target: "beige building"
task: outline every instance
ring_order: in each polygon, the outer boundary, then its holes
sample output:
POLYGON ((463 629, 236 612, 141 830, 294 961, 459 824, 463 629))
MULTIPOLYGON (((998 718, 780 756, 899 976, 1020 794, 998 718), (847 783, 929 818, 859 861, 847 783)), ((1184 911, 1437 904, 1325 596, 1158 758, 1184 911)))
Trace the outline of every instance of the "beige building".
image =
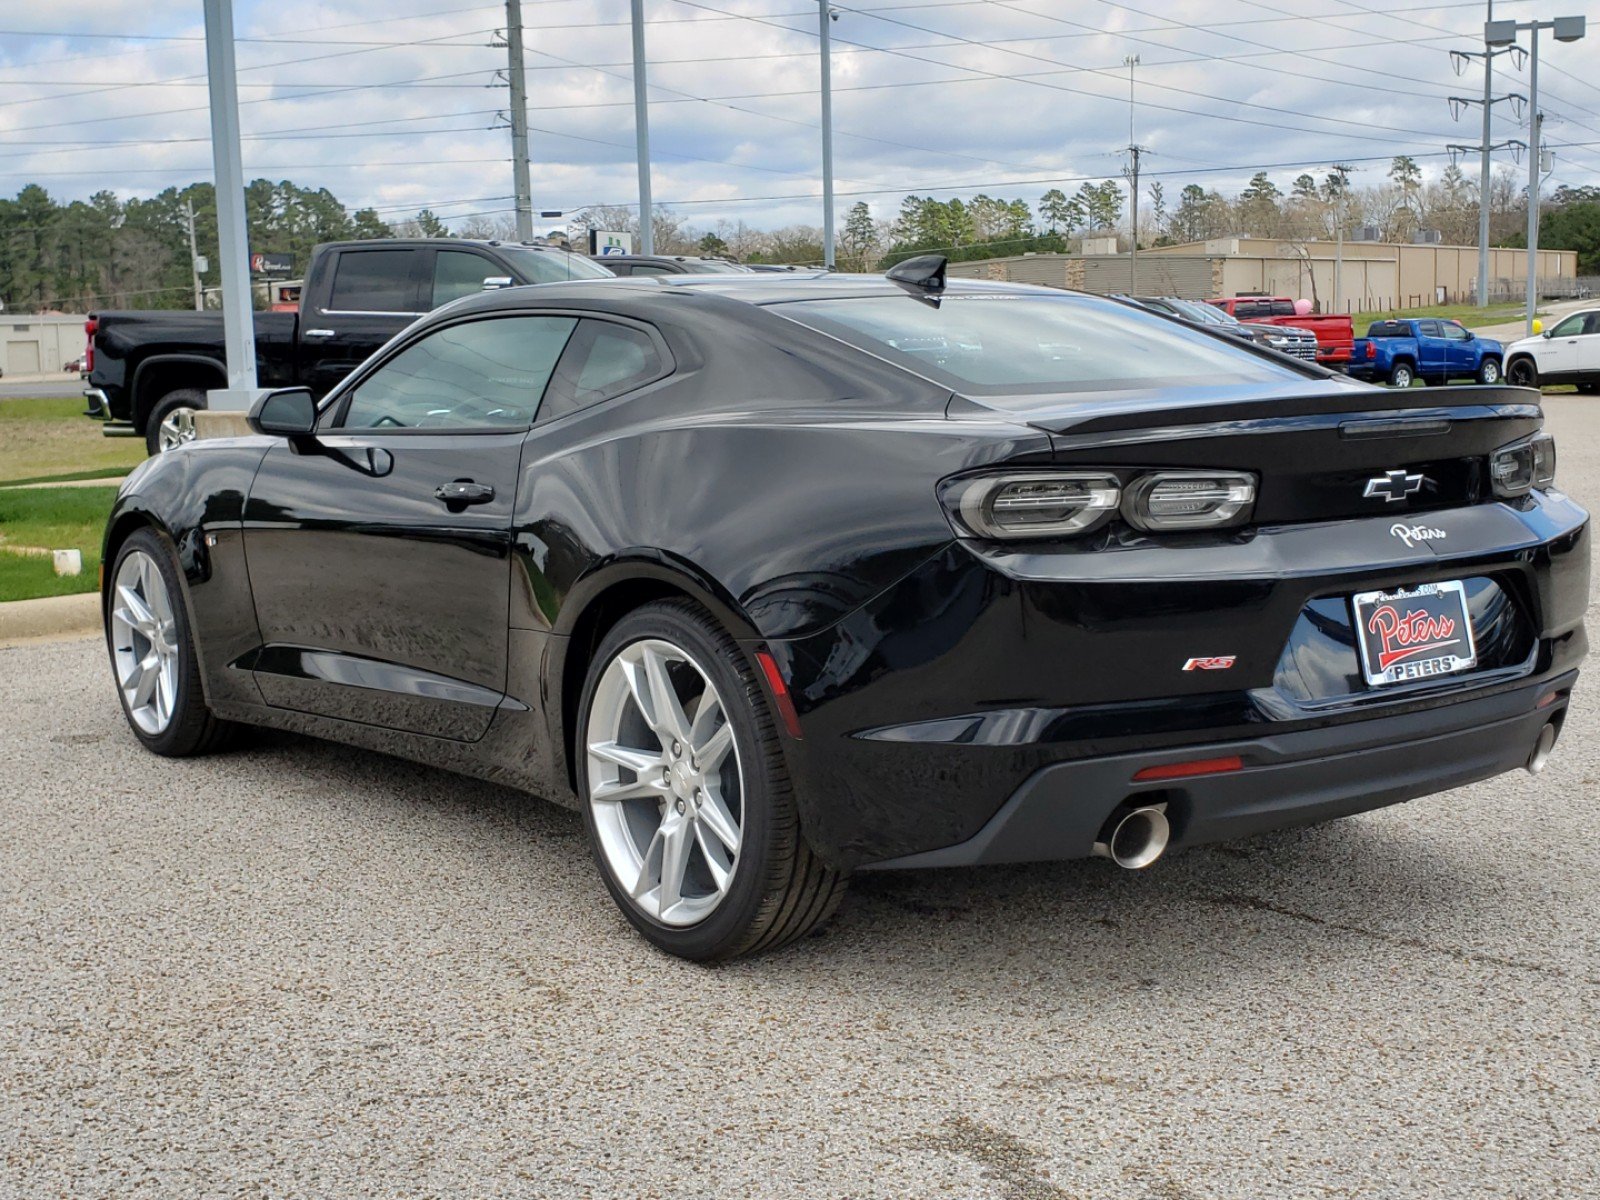
MULTIPOLYGON (((1322 311, 1369 311, 1471 301, 1476 284, 1477 247, 1351 241, 1344 243, 1338 300, 1335 304, 1336 246, 1330 242, 1233 237, 1141 250, 1137 263, 1137 280, 1131 276, 1129 255, 1029 255, 950 264, 948 272, 958 276, 1001 279, 1095 292, 1174 295, 1194 300, 1257 292, 1315 300, 1322 311)), ((1520 295, 1525 283, 1526 250, 1490 249, 1490 294, 1520 295)), ((1559 295, 1576 287, 1576 251, 1539 251, 1541 292, 1559 295)))
POLYGON ((0 313, 0 369, 7 377, 59 373, 62 365, 82 354, 86 344, 83 315, 15 315, 0 313))

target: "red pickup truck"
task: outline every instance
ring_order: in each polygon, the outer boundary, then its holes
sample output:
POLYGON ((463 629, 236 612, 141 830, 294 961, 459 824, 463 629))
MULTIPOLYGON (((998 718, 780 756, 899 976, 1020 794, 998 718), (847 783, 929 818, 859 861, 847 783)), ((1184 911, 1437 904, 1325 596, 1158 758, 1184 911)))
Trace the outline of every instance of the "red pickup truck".
POLYGON ((1207 301, 1240 320, 1256 324, 1284 325, 1311 330, 1317 337, 1316 363, 1331 368, 1343 368, 1350 362, 1354 336, 1351 316, 1341 314, 1295 315, 1295 302, 1291 298, 1245 295, 1207 301))

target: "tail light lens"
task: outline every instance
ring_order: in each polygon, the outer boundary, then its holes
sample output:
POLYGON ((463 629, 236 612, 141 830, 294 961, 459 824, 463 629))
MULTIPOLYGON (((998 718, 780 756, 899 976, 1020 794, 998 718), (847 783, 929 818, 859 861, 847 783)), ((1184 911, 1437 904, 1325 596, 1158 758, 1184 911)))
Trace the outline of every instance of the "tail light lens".
POLYGON ((1117 477, 1102 473, 1035 472, 998 474, 951 481, 941 489, 941 499, 958 533, 968 536, 1007 539, 1050 537, 1080 534, 1094 528, 1116 511, 1122 495, 1117 477))
POLYGON ((1545 432, 1496 450, 1490 457, 1490 473, 1494 494, 1503 500, 1525 497, 1532 489, 1549 487, 1554 483, 1557 463, 1556 447, 1553 437, 1545 432))
POLYGON ((1376 350, 1374 342, 1368 341, 1365 347, 1365 357, 1370 360, 1376 358, 1376 350))
POLYGON ((1129 487, 1122 504, 1123 515, 1134 528, 1154 532, 1211 529, 1241 524, 1248 520, 1257 492, 1255 476, 1247 473, 1172 471, 1143 475, 1129 487))
POLYGON ((94 336, 97 330, 98 321, 96 317, 91 316, 85 323, 86 347, 84 358, 85 370, 92 373, 94 367, 94 336))

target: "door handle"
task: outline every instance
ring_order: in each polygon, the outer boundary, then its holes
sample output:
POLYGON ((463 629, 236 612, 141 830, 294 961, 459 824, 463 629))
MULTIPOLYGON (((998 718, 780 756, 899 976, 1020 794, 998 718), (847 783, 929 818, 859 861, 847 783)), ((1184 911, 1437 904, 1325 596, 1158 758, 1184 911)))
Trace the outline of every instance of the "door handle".
POLYGON ((313 338, 320 339, 331 338, 336 335, 336 331, 328 329, 307 329, 302 331, 301 338, 313 338))
POLYGON ((489 502, 495 498, 495 490, 492 485, 478 483, 469 479, 460 479, 440 485, 435 491, 435 496, 449 507, 457 510, 467 506, 489 502))

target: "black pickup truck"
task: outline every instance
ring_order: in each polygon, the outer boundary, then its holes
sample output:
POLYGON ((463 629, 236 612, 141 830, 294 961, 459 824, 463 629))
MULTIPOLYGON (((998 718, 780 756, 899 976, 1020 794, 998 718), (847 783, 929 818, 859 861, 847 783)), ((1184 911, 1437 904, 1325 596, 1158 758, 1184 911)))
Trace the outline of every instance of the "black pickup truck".
MULTIPOLYGON (((449 239, 352 241, 319 245, 313 252, 298 312, 259 312, 254 317, 258 382, 264 388, 306 386, 319 398, 392 336, 426 312, 452 300, 488 288, 589 278, 612 279, 612 274, 589 259, 549 246, 449 239)), ((141 436, 153 454, 193 437, 193 410, 206 407, 206 389, 226 387, 222 314, 214 311, 108 311, 88 316, 87 415, 103 422, 106 436, 141 436)))

